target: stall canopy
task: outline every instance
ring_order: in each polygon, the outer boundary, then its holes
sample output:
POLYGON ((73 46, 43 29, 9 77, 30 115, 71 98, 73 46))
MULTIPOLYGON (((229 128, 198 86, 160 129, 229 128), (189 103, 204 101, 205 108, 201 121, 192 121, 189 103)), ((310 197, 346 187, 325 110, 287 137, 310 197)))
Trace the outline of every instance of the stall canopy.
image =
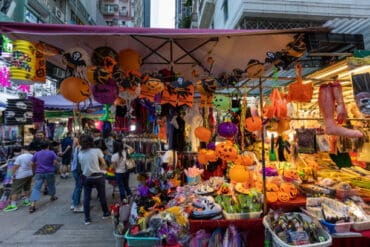
MULTIPOLYGON (((76 104, 72 103, 72 102, 65 99, 62 95, 58 94, 58 95, 45 96, 37 97, 39 99, 44 101, 44 106, 46 110, 72 110, 76 108, 76 104)), ((87 101, 80 103, 80 107, 82 110, 90 108, 101 108, 102 106, 101 104, 93 100, 91 102, 87 101)))
MULTIPOLYGON (((276 52, 284 50, 294 41, 298 34, 312 32, 328 32, 327 28, 294 29, 284 30, 244 30, 180 29, 136 28, 131 28, 96 26, 63 25, 48 24, 10 23, 4 22, 0 24, 0 31, 12 39, 23 39, 35 42, 43 42, 57 47, 61 52, 78 47, 82 48, 91 56, 97 47, 109 47, 118 52, 128 48, 135 50, 141 57, 141 73, 147 72, 151 73, 164 69, 172 70, 177 74, 192 82, 200 79, 194 77, 194 70, 199 71, 200 77, 206 77, 211 74, 217 76, 223 73, 232 73, 234 69, 245 70, 249 61, 254 59, 264 63, 268 52, 276 52), (210 64, 208 58, 213 58, 214 63, 210 64)), ((48 57, 49 61, 60 67, 65 68, 61 61, 61 55, 48 57)))

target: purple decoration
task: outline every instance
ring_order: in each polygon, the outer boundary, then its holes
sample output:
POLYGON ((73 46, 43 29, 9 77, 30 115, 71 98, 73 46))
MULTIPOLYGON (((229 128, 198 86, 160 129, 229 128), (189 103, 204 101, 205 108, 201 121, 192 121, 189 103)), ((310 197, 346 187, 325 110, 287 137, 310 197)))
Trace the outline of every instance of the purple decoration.
POLYGON ((104 84, 96 84, 92 86, 92 89, 94 100, 102 104, 113 104, 115 99, 118 97, 118 87, 116 83, 116 81, 111 78, 104 84))
POLYGON ((218 127, 218 131, 219 135, 225 138, 231 138, 235 136, 237 134, 238 130, 237 126, 234 123, 230 122, 222 122, 218 127))
POLYGON ((32 101, 33 109, 33 122, 37 123, 44 122, 45 118, 44 109, 44 101, 34 97, 30 96, 27 98, 32 101))
POLYGON ((215 150, 215 145, 216 147, 215 142, 211 142, 207 144, 207 149, 214 150, 215 150))
MULTIPOLYGON (((265 170, 265 175, 268 176, 278 176, 278 171, 275 169, 271 167, 266 167, 265 170)), ((262 171, 261 169, 260 173, 262 174, 263 169, 262 171)))

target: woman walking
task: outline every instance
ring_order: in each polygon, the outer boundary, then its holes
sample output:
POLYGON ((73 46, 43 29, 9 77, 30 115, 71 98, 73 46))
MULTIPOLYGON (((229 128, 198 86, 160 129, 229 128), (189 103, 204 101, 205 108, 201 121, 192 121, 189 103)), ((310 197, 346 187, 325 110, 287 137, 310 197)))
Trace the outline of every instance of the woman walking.
POLYGON ((132 148, 126 145, 124 149, 124 144, 120 141, 116 141, 114 147, 114 151, 112 157, 112 165, 115 169, 115 178, 117 182, 119 188, 121 201, 122 201, 129 198, 126 198, 132 195, 131 191, 129 187, 129 177, 130 173, 129 172, 126 165, 126 160, 129 154, 133 152, 132 148))
POLYGON ((98 195, 103 213, 103 219, 108 218, 110 215, 107 204, 105 189, 105 178, 104 171, 106 168, 106 166, 102 150, 98 148, 94 148, 94 141, 91 135, 81 135, 80 142, 81 148, 78 155, 78 161, 80 162, 83 176, 83 182, 84 196, 83 207, 85 218, 85 225, 89 225, 91 222, 90 212, 90 208, 91 192, 94 187, 97 189, 98 195))
POLYGON ((71 207, 70 209, 74 211, 76 213, 83 212, 83 206, 79 203, 81 202, 82 182, 82 173, 80 164, 78 159, 78 155, 80 150, 79 140, 75 140, 75 145, 71 167, 71 171, 75 182, 75 186, 72 195, 72 202, 71 207))

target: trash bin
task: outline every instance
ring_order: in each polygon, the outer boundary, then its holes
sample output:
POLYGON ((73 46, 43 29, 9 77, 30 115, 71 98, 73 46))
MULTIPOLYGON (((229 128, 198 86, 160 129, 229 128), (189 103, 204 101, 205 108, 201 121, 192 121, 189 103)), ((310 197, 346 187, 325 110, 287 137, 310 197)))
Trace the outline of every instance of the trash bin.
POLYGON ((114 232, 113 233, 113 234, 115 238, 115 247, 124 247, 125 241, 124 235, 118 234, 114 232))

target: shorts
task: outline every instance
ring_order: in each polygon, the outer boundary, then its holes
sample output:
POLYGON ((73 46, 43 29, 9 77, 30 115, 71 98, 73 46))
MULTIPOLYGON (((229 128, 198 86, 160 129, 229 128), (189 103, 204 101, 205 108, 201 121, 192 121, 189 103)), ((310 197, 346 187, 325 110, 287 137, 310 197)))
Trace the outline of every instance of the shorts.
POLYGON ((30 177, 27 177, 19 179, 15 179, 12 184, 12 194, 19 194, 23 191, 30 191, 31 187, 32 179, 33 176, 28 176, 30 177))
POLYGON ((70 165, 71 161, 71 158, 69 157, 62 157, 62 161, 61 164, 64 165, 70 165))

